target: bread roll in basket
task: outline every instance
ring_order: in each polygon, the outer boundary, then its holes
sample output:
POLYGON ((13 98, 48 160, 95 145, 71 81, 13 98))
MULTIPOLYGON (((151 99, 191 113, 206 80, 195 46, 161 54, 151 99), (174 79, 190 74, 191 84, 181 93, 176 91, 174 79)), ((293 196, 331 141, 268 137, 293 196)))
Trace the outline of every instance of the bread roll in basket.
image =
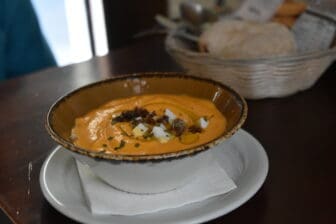
MULTIPOLYGON (((309 88, 314 85, 319 78, 328 67, 336 59, 336 49, 335 47, 322 51, 315 51, 304 53, 293 53, 273 56, 267 55, 254 58, 226 58, 220 55, 203 52, 199 50, 199 45, 180 37, 175 33, 185 28, 181 27, 170 32, 165 41, 166 51, 189 73, 198 76, 214 79, 230 86, 246 98, 251 99, 258 99, 274 97, 284 97, 309 88)), ((200 47, 204 52, 205 47, 201 41, 200 47)))

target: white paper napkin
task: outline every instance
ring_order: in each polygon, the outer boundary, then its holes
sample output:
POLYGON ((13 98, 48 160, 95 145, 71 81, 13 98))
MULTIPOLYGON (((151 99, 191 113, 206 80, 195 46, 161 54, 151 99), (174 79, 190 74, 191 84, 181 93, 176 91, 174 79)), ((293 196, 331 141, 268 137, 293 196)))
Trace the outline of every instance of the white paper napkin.
POLYGON ((226 193, 236 188, 235 184, 228 176, 223 168, 221 168, 217 162, 213 162, 208 168, 203 170, 192 182, 178 189, 166 193, 143 195, 127 193, 115 189, 103 181, 94 174, 88 166, 76 161, 77 166, 82 186, 88 206, 92 213, 98 215, 135 215, 155 212, 166 209, 179 207, 188 204, 201 201, 212 197, 226 193))

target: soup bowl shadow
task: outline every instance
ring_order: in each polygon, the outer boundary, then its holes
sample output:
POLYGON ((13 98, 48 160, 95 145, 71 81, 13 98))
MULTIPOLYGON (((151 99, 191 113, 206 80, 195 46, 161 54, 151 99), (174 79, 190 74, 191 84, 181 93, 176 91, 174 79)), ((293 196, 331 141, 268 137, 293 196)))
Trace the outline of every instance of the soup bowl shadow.
POLYGON ((143 73, 128 75, 124 75, 90 84, 77 89, 58 99, 49 109, 46 121, 46 128, 51 138, 66 149, 70 150, 74 158, 90 167, 96 175, 115 188, 128 192, 142 194, 148 194, 166 192, 180 187, 190 182, 201 169, 205 169, 213 159, 211 149, 232 136, 243 124, 247 116, 247 105, 245 101, 239 94, 229 87, 213 80, 186 75, 182 73, 143 73), (73 144, 71 137, 71 131, 75 124, 75 119, 81 116, 111 100, 129 97, 143 94, 183 94, 212 101, 227 120, 227 128, 220 136, 207 143, 180 151, 146 155, 115 155, 110 153, 98 152, 88 149, 81 148, 73 144))

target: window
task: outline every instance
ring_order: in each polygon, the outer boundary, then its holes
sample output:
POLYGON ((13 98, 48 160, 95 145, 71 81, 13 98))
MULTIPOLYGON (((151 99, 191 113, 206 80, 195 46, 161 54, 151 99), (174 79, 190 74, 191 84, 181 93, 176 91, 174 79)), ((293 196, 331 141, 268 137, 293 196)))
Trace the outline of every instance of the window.
POLYGON ((90 40, 89 24, 88 15, 90 15, 92 27, 93 44, 95 53, 98 56, 107 54, 108 50, 106 35, 102 0, 47 0, 31 0, 34 6, 39 19, 41 28, 59 65, 62 66, 69 64, 85 61, 89 59, 93 56, 90 40))

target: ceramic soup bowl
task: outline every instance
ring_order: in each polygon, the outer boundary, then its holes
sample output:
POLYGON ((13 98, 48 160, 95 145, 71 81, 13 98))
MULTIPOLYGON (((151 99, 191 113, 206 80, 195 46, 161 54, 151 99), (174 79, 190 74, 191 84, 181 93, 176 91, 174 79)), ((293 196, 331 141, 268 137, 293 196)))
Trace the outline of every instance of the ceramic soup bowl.
POLYGON ((112 186, 118 189, 129 192, 143 194, 166 192, 180 187, 190 182, 198 173, 202 169, 206 168, 212 160, 211 149, 232 136, 243 124, 247 115, 247 106, 245 101, 240 95, 230 88, 218 82, 212 80, 190 76, 180 73, 144 73, 123 76, 94 83, 75 90, 57 100, 51 107, 47 115, 46 128, 52 138, 66 149, 71 151, 74 157, 83 163, 88 165, 95 174, 112 186), (152 155, 116 155, 98 152, 88 149, 81 148, 73 144, 71 134, 76 118, 81 116, 111 100, 129 97, 142 94, 183 94, 212 101, 227 120, 227 127, 220 136, 215 138, 211 141, 201 145, 176 152, 165 153, 152 155))

